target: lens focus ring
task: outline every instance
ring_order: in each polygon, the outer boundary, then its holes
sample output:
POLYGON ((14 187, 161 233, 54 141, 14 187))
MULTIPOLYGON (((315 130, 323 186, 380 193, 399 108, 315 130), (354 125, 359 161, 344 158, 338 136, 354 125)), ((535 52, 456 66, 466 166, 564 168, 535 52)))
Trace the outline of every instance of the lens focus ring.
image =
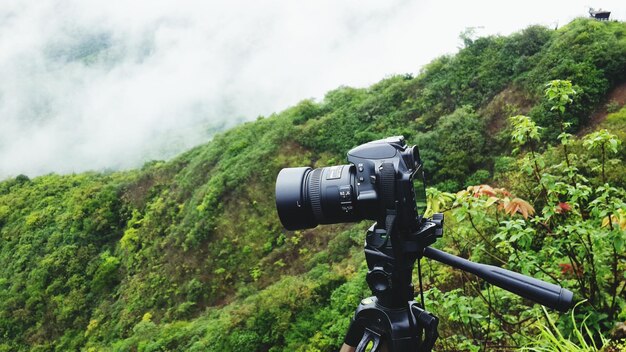
POLYGON ((319 168, 312 171, 309 181, 309 185, 308 185, 311 208, 317 222, 321 223, 324 219, 322 211, 321 198, 321 180, 322 172, 323 168, 319 168))

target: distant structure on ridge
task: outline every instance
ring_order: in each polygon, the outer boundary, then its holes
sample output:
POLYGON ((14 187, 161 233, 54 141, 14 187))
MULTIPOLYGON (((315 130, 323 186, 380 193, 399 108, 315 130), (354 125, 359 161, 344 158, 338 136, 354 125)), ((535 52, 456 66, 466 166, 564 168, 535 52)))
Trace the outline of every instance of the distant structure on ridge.
POLYGON ((593 8, 589 8, 589 13, 591 18, 595 18, 596 20, 607 21, 609 20, 609 17, 611 12, 610 11, 606 11, 601 9, 595 10, 593 8))

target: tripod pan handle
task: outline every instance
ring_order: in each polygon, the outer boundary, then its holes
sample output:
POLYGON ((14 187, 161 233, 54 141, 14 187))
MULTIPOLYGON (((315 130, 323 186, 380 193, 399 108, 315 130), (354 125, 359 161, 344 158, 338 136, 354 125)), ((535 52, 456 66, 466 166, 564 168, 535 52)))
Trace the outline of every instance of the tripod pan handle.
POLYGON ((490 265, 475 263, 465 259, 427 246, 424 250, 424 256, 454 267, 474 274, 482 278, 488 282, 520 296, 538 303, 550 308, 564 312, 570 309, 573 305, 573 292, 556 285, 511 271, 490 265))

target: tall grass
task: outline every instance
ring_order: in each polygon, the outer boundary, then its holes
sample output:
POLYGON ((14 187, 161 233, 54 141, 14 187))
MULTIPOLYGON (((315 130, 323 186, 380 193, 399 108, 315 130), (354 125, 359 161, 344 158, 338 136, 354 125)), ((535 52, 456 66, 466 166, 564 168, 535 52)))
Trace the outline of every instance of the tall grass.
POLYGON ((601 351, 604 347, 608 346, 609 340, 607 339, 598 332, 594 335, 586 325, 587 316, 582 322, 579 328, 576 322, 575 309, 579 305, 586 301, 582 300, 572 309, 570 317, 573 328, 570 335, 566 337, 561 332, 556 326, 553 320, 543 306, 542 308, 548 325, 539 322, 539 328, 540 332, 535 341, 530 346, 522 348, 522 350, 540 352, 579 352, 583 351, 588 352, 601 351), (600 345, 596 345, 596 336, 599 336, 599 340, 600 345))

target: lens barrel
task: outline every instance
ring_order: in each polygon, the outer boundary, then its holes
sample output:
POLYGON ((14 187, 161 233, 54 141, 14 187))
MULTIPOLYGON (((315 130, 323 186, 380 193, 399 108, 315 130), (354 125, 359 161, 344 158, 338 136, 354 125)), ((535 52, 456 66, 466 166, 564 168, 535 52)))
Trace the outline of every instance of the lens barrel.
POLYGON ((327 224, 343 222, 353 222, 362 220, 355 211, 355 173, 353 165, 340 165, 336 166, 313 169, 308 167, 290 168, 282 169, 277 176, 276 185, 276 206, 281 223, 289 230, 295 230, 315 227, 319 224, 327 224))

